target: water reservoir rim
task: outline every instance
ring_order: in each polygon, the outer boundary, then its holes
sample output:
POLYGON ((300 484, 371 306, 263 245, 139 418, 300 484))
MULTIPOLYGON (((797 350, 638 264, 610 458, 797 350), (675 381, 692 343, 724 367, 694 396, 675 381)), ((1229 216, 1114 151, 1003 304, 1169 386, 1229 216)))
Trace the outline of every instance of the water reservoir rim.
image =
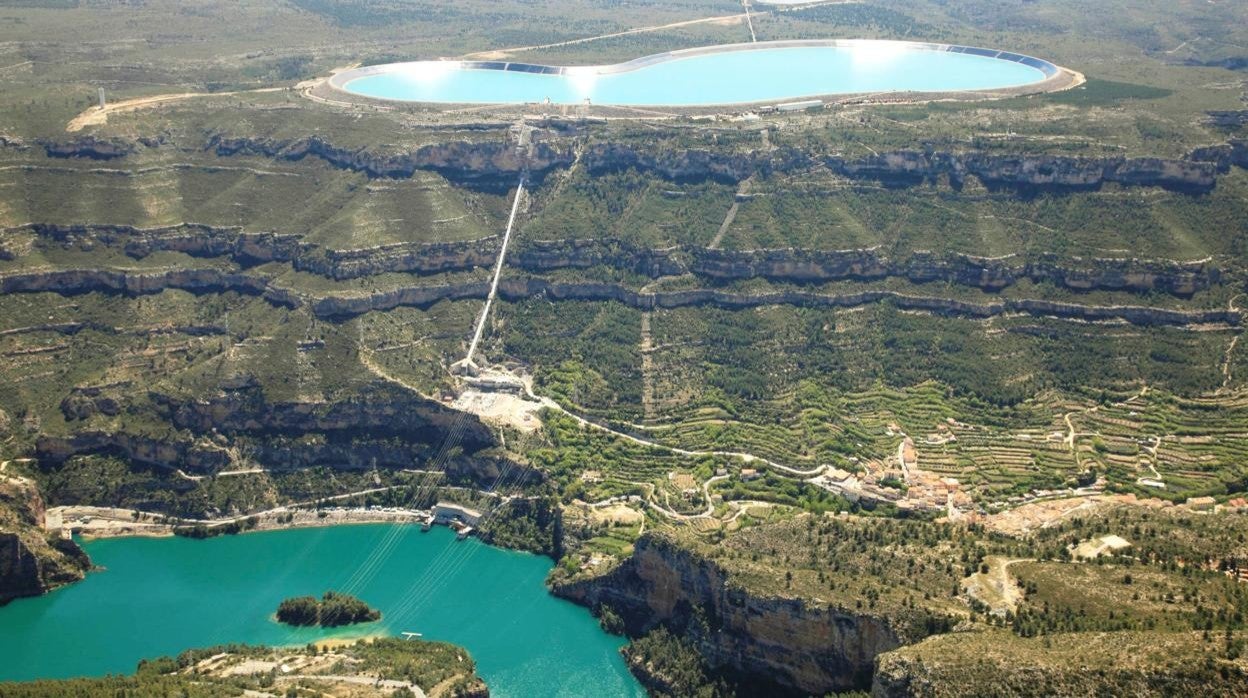
MULTIPOLYGON (((394 72, 412 66, 436 64, 447 70, 489 70, 530 73, 557 76, 582 76, 626 73, 661 63, 719 53, 808 48, 891 48, 903 50, 949 52, 1013 62, 1033 68, 1042 75, 1034 84, 1053 78, 1062 72, 1058 66, 1048 61, 1023 54, 1002 50, 944 43, 867 39, 816 39, 812 40, 791 40, 713 45, 653 54, 615 64, 576 66, 559 66, 507 61, 443 60, 418 60, 367 66, 343 71, 331 77, 328 82, 332 88, 357 96, 386 101, 420 101, 371 96, 351 91, 350 83, 363 78, 394 72)), ((1000 88, 983 88, 969 92, 991 92, 1000 88)))

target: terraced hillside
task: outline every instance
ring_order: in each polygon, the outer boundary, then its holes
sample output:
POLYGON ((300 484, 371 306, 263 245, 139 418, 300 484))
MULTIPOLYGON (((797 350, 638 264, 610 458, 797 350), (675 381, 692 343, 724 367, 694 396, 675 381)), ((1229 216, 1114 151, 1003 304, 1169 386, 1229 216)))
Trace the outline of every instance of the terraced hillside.
MULTIPOLYGON (((642 9, 594 0, 532 3, 201 3, 0 3, 0 462, 53 507, 99 507, 113 518, 234 527, 324 505, 420 507, 444 497, 486 510, 484 537, 558 557, 565 592, 639 638, 628 659, 656 692, 728 691, 877 689, 884 694, 942 694, 913 676, 963 670, 951 657, 997 642, 1033 662, 1014 686, 1060 661, 1039 636, 1128 632, 1132 648, 1163 638, 1202 669, 1167 673, 1167 690, 1218 676, 1238 686, 1242 594, 1235 579, 1242 541, 1219 534, 1240 529, 1240 499, 1248 486, 1248 360, 1242 338, 1248 294, 1248 142, 1244 139, 1243 6, 1143 3, 861 2, 751 8, 760 39, 882 37, 1011 47, 1077 70, 1087 81, 1067 91, 988 101, 909 102, 899 95, 860 96, 802 112, 361 105, 333 97, 322 78, 345 65, 438 56, 589 64, 749 37, 739 3, 685 0, 642 9), (728 647, 707 632, 763 596, 756 609, 779 616, 808 646, 744 631, 728 647), (691 609, 627 596, 666 568, 691 609), (1114 534, 1134 546, 1104 563, 1081 563, 1070 551, 1114 534), (1165 551, 1156 533, 1208 528, 1216 543, 1165 551), (833 665, 819 665, 838 618, 864 630, 865 644, 838 637, 833 665), (733 584, 733 594, 699 605, 708 580, 733 584), (1087 524, 1069 523, 1110 503, 1128 512, 1087 524), (464 362, 479 320, 483 341, 464 362), (497 268, 497 301, 483 312, 497 268), (976 633, 942 635, 962 622, 976 633)), ((57 543, 23 515, 20 539, 42 550, 57 543)))

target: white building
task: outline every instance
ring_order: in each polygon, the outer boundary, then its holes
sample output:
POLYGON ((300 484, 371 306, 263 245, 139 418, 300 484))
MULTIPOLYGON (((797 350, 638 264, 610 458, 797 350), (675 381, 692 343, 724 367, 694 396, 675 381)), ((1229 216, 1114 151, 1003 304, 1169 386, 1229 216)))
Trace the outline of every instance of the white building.
POLYGON ((477 511, 454 503, 438 502, 434 509, 434 522, 443 525, 448 525, 455 521, 474 527, 482 514, 477 511))

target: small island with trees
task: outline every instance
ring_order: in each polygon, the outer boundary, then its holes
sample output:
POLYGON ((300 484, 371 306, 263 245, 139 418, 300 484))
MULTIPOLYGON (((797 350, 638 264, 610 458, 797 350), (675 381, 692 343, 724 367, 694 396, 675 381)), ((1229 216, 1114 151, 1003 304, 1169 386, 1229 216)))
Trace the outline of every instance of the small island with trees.
POLYGON ((371 608, 363 601, 352 596, 328 590, 319 600, 312 596, 293 597, 282 601, 278 608, 276 616, 279 622, 296 626, 311 626, 332 627, 377 621, 382 617, 380 612, 371 608))

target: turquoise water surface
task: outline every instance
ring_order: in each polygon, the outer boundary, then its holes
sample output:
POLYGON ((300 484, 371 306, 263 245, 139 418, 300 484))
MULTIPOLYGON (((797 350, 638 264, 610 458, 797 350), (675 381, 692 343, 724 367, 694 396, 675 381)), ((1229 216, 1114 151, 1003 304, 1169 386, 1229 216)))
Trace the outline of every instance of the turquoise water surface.
POLYGON ((549 595, 542 583, 552 564, 547 558, 494 548, 472 540, 457 543, 449 530, 440 527, 424 534, 414 526, 357 525, 254 533, 199 541, 182 538, 122 538, 93 541, 84 546, 95 564, 106 569, 89 574, 86 580, 41 597, 15 600, 0 611, 0 681, 132 672, 140 658, 177 654, 184 649, 233 642, 253 644, 300 644, 325 636, 412 632, 467 647, 494 696, 644 696, 644 692, 629 673, 617 651, 624 639, 603 633, 587 610, 549 595), (291 596, 350 589, 353 576, 357 582, 352 592, 384 613, 380 622, 331 631, 287 628, 270 619, 281 599, 291 596), (388 556, 362 582, 355 573, 385 541, 391 529, 400 531, 388 556))
POLYGON ((907 91, 930 92, 1005 88, 1035 83, 1047 77, 1040 69, 1019 62, 950 51, 915 48, 902 42, 866 42, 858 45, 759 48, 680 55, 616 73, 593 67, 569 68, 561 75, 510 70, 467 68, 455 61, 432 61, 392 64, 378 74, 342 75, 344 90, 365 96, 393 100, 451 103, 533 103, 549 99, 554 103, 581 103, 588 97, 593 104, 689 106, 783 100, 822 95, 907 91))

